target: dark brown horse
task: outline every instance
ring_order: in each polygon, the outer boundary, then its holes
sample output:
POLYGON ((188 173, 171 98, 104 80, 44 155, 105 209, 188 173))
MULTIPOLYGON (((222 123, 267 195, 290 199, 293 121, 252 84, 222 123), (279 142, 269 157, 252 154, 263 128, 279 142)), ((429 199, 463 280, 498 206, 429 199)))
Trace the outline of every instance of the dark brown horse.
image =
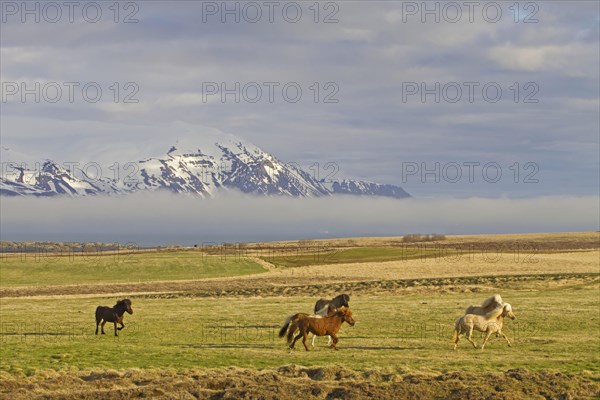
POLYGON ((326 300, 328 299, 321 299, 317 301, 314 308, 314 312, 317 314, 325 314, 321 311, 330 304, 337 308, 344 307, 349 307, 348 303, 350 299, 350 296, 346 294, 340 294, 332 299, 326 300))
POLYGON ((329 315, 321 317, 307 316, 300 317, 293 321, 288 331, 287 340, 293 350, 297 340, 302 336, 305 350, 309 351, 306 342, 309 332, 317 336, 322 336, 329 335, 333 338, 332 348, 338 350, 337 346, 338 340, 337 334, 344 321, 353 326, 355 323, 351 310, 345 307, 341 307, 334 312, 333 315, 329 315), (299 332, 292 342, 292 337, 297 328, 299 332))
POLYGON ((124 299, 117 302, 115 306, 111 308, 106 306, 98 306, 96 310, 96 329, 95 334, 98 335, 98 327, 102 321, 101 328, 101 333, 105 334, 104 330, 104 326, 106 322, 110 322, 114 323, 115 336, 118 336, 117 330, 121 330, 124 328, 123 317, 124 313, 127 312, 133 315, 133 311, 131 307, 131 300, 127 299, 124 299), (118 323, 122 326, 117 329, 117 323, 118 323))

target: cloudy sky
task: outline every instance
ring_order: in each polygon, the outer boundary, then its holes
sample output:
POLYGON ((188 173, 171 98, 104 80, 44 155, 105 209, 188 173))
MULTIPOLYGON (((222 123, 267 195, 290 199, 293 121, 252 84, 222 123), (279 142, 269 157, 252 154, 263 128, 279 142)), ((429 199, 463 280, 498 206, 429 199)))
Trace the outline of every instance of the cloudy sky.
MULTIPOLYGON (((2 94, 0 127, 2 145, 23 153, 65 161, 98 161, 104 165, 163 153, 178 139, 201 141, 202 132, 215 129, 247 139, 285 162, 295 162, 307 169, 315 163, 335 162, 339 167, 338 176, 400 185, 417 198, 463 198, 533 199, 562 196, 598 198, 599 190, 599 28, 599 3, 594 1, 482 2, 472 8, 461 2, 420 2, 370 1, 304 2, 235 2, 159 1, 77 3, 71 8, 59 3, 3 2, 0 41, 2 94)), ((563 229, 592 229, 598 225, 596 213, 590 223, 563 229)))

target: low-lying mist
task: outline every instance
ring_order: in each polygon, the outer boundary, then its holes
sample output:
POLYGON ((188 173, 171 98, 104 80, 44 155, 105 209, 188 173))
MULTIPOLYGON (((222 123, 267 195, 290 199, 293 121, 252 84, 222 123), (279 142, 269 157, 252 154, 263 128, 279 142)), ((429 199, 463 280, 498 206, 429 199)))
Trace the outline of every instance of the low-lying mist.
POLYGON ((516 233, 556 231, 591 231, 600 229, 600 199, 595 196, 551 196, 523 199, 498 198, 436 199, 394 199, 345 196, 305 199, 253 197, 229 192, 209 200, 165 193, 139 194, 117 197, 57 198, 29 198, 1 197, 1 240, 24 241, 91 241, 121 243, 135 243, 141 246, 177 244, 188 245, 210 242, 238 242, 361 236, 389 236, 416 233, 466 234, 489 233, 516 233))

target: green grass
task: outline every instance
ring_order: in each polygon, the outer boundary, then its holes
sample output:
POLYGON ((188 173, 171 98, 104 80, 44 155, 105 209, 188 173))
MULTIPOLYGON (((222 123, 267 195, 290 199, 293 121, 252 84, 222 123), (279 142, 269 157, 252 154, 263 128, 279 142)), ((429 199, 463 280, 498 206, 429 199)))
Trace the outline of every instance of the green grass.
MULTIPOLYGON (((340 249, 326 249, 322 248, 302 253, 293 249, 286 254, 279 255, 279 253, 260 257, 265 260, 279 267, 299 267, 312 265, 350 263, 373 262, 384 262, 384 261, 424 259, 432 257, 442 257, 445 253, 443 249, 432 247, 360 247, 362 248, 340 249)), ((447 250, 447 255, 455 256, 466 251, 458 250, 447 250)))
POLYGON ((326 339, 322 337, 313 351, 305 352, 299 342, 296 351, 289 353, 283 340, 277 337, 278 326, 289 313, 312 309, 314 298, 179 298, 165 299, 132 297, 134 314, 125 316, 126 327, 116 339, 111 326, 107 324, 107 335, 95 335, 94 309, 99 304, 113 305, 115 299, 64 298, 56 299, 5 299, 0 303, 2 353, 0 369, 13 374, 27 374, 39 369, 90 368, 194 368, 234 366, 258 368, 295 364, 311 366, 333 364, 356 370, 391 367, 406 371, 431 370, 444 372, 456 370, 495 371, 513 368, 548 369, 579 373, 586 370, 596 375, 600 373, 599 346, 598 281, 587 285, 546 291, 528 290, 504 290, 501 295, 513 305, 518 321, 506 321, 505 331, 513 342, 513 347, 508 347, 502 339, 492 339, 484 351, 474 349, 463 339, 457 352, 451 351, 450 340, 453 323, 467 305, 481 302, 482 293, 424 293, 352 296, 351 305, 357 322, 354 327, 343 325, 338 352, 325 347, 326 339))
POLYGON ((250 259, 238 257, 207 256, 196 252, 140 253, 125 255, 98 255, 66 257, 35 257, 31 255, 16 257, 5 257, 0 260, 0 284, 5 287, 14 286, 49 285, 121 282, 130 282, 197 279, 246 275, 267 272, 264 268, 250 259))

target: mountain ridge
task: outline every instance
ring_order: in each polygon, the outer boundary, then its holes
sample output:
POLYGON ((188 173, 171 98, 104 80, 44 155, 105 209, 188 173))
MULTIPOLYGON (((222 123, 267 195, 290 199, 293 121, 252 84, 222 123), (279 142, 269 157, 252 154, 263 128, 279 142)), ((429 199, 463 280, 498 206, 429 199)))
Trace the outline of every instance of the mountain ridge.
POLYGON ((302 198, 339 195, 378 196, 401 198, 411 196, 399 186, 347 179, 319 179, 304 170, 294 163, 284 163, 255 145, 230 135, 219 138, 211 138, 211 142, 200 145, 193 145, 179 140, 162 155, 122 164, 116 163, 106 169, 94 162, 81 165, 77 163, 59 163, 48 158, 32 164, 32 158, 2 146, 2 174, 0 178, 0 196, 33 196, 42 197, 63 196, 78 197, 104 195, 123 195, 135 192, 165 190, 177 193, 191 194, 203 198, 213 198, 221 189, 235 189, 244 193, 265 196, 284 196, 302 198))

